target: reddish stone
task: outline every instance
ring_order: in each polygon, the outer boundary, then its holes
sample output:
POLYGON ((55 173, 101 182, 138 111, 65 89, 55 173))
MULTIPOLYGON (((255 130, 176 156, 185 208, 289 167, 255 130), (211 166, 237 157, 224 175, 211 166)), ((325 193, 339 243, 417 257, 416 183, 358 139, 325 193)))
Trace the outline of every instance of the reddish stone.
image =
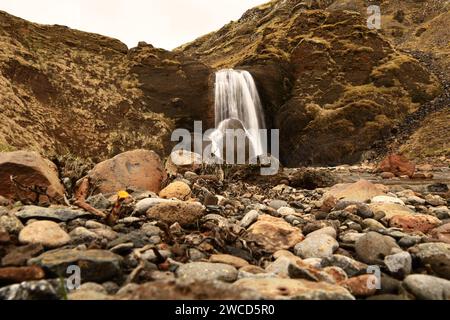
POLYGON ((386 157, 381 163, 378 168, 378 172, 390 172, 398 176, 404 176, 413 177, 416 169, 415 164, 413 163, 403 156, 395 154, 386 157))
POLYGON ((433 216, 421 214, 414 215, 400 215, 392 217, 390 221, 390 226, 400 228, 407 232, 413 232, 417 231, 421 232, 426 233, 440 225, 441 221, 437 218, 433 216))
POLYGON ((28 281, 40 280, 45 278, 45 273, 41 267, 37 266, 30 266, 28 267, 16 267, 0 268, 0 283, 18 283, 28 281))
POLYGON ((55 203, 60 203, 63 201, 64 191, 64 186, 60 183, 55 165, 48 160, 44 159, 37 152, 18 151, 14 152, 0 153, 0 195, 10 200, 16 200, 34 202, 38 202, 43 205, 50 202, 55 203), (40 189, 41 195, 31 190, 35 190, 40 189), (11 177, 13 177, 16 183, 11 182, 11 177))
POLYGON ((141 149, 127 152, 120 154, 113 158, 98 164, 89 172, 88 176, 91 181, 91 185, 95 185, 96 189, 96 193, 105 193, 103 194, 114 193, 132 187, 136 188, 140 190, 156 192, 160 191, 162 181, 166 179, 167 176, 159 156, 155 152, 141 149))
POLYGON ((354 277, 340 283, 340 285, 349 290, 354 296, 361 297, 367 297, 375 295, 377 290, 376 281, 376 277, 373 275, 362 275, 360 276, 354 277))

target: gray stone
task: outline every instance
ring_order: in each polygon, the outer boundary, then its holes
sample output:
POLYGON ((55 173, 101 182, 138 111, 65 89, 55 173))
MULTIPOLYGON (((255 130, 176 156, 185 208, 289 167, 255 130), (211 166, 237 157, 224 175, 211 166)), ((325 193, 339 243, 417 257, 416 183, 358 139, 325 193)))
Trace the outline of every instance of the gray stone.
POLYGON ((247 228, 252 224, 258 220, 258 218, 261 214, 256 210, 251 210, 243 217, 240 223, 240 226, 244 228, 247 228))
POLYGON ((450 244, 442 243, 423 243, 409 249, 408 251, 412 254, 419 259, 422 265, 429 265, 433 271, 439 276, 450 280, 450 244))
POLYGON ((121 274, 121 265, 123 261, 123 258, 111 252, 103 250, 93 250, 81 251, 73 249, 63 249, 50 251, 28 261, 29 265, 37 264, 55 276, 59 276, 66 275, 67 269, 70 265, 78 265, 81 269, 82 278, 83 282, 90 281, 98 282, 102 281, 106 281, 121 274))
POLYGON ((324 234, 317 234, 310 237, 308 237, 304 240, 296 245, 294 249, 296 255, 304 259, 309 258, 322 258, 330 256, 339 248, 339 243, 335 239, 328 235, 324 234))
POLYGON ((218 280, 226 282, 235 282, 238 276, 238 272, 236 268, 232 266, 224 264, 218 263, 194 262, 192 263, 186 264, 179 267, 176 272, 177 277, 184 280, 191 281, 211 281, 218 280))
POLYGON ((270 207, 276 210, 280 209, 282 207, 289 207, 288 203, 286 201, 280 200, 273 200, 267 205, 270 207))
POLYGON ((146 236, 150 237, 154 236, 158 236, 163 233, 162 232, 161 229, 153 224, 149 223, 144 223, 146 224, 142 225, 141 230, 146 236))
POLYGON ((100 210, 104 210, 109 209, 112 205, 112 203, 102 194, 99 194, 92 196, 87 199, 87 203, 88 203, 95 208, 100 210))
POLYGON ((432 276, 426 275, 410 275, 404 280, 403 285, 406 289, 414 295, 417 299, 424 300, 450 300, 450 281, 432 276))
POLYGON ((412 259, 411 255, 407 252, 403 251, 404 252, 397 253, 392 255, 386 256, 384 260, 385 264, 390 272, 393 274, 399 274, 403 276, 405 276, 411 273, 412 269, 412 259))
POLYGON ((71 209, 67 207, 52 207, 46 208, 35 206, 25 206, 15 213, 18 218, 23 219, 43 219, 54 220, 58 221, 65 222, 79 218, 92 216, 92 214, 82 210, 77 210, 71 209))
POLYGON ((355 247, 356 252, 359 258, 364 262, 370 264, 382 264, 385 257, 392 253, 392 249, 399 248, 399 247, 394 239, 388 236, 384 236, 378 233, 374 232, 369 232, 362 237, 356 242, 355 247))

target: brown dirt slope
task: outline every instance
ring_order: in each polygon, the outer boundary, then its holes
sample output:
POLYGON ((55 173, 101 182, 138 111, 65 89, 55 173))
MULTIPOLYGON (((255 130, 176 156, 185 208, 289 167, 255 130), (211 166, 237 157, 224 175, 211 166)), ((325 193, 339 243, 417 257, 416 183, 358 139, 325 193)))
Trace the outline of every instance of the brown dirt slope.
POLYGON ((63 26, 50 26, 34 24, 0 11, 0 151, 19 149, 30 149, 38 151, 48 156, 69 154, 81 157, 89 157, 99 161, 123 151, 138 148, 152 149, 165 155, 169 148, 170 135, 174 127, 192 126, 193 119, 208 119, 211 108, 210 85, 210 69, 205 65, 181 55, 154 48, 143 43, 131 50, 117 40, 98 35, 72 30, 63 26))

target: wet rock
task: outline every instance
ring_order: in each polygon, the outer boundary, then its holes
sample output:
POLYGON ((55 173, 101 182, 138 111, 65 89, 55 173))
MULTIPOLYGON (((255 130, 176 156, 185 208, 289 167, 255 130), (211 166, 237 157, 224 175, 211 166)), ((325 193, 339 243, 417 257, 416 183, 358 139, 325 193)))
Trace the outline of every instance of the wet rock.
POLYGON ((414 174, 416 169, 415 164, 410 161, 405 157, 400 155, 393 154, 386 157, 380 164, 378 168, 378 172, 390 172, 398 176, 407 176, 412 177, 414 174))
POLYGON ((92 185, 96 185, 95 194, 102 193, 104 194, 113 193, 130 188, 134 188, 147 191, 159 192, 162 181, 167 177, 159 156, 155 152, 147 150, 135 150, 120 154, 111 159, 105 161, 96 165, 88 174, 92 185))
POLYGON ((37 221, 30 224, 23 228, 19 235, 19 241, 23 244, 41 244, 45 247, 51 248, 55 248, 63 246, 71 240, 69 235, 56 223, 51 221, 37 221))
POLYGON ((172 201, 174 202, 161 203, 151 208, 147 212, 147 217, 167 223, 169 226, 177 222, 182 226, 192 224, 196 222, 204 216, 205 210, 204 206, 202 204, 195 202, 190 202, 172 201))
POLYGON ((404 280, 403 285, 406 289, 414 295, 417 299, 422 300, 450 300, 450 281, 427 275, 410 275, 404 280))
POLYGON ((356 252, 359 258, 364 262, 370 264, 382 264, 385 257, 391 254, 392 249, 399 249, 399 247, 394 239, 388 236, 383 236, 378 233, 374 232, 369 232, 362 237, 356 242, 355 247, 356 252))
POLYGON ((230 255, 224 254, 215 254, 210 257, 209 262, 227 264, 239 269, 240 268, 244 267, 249 265, 249 263, 245 260, 241 258, 230 255))
POLYGON ((329 257, 324 258, 321 263, 322 267, 328 267, 333 266, 338 267, 342 269, 346 272, 349 277, 352 277, 363 272, 366 273, 368 266, 365 264, 348 257, 341 255, 336 254, 329 257))
POLYGON ((18 235, 23 228, 24 227, 21 221, 15 217, 10 215, 2 215, 4 216, 0 216, 0 228, 3 227, 9 234, 14 235, 18 235))
POLYGON ((309 258, 322 258, 330 256, 338 249, 339 245, 337 241, 332 237, 326 234, 317 234, 306 238, 306 239, 296 245, 294 249, 295 253, 302 258, 306 259, 309 258))
POLYGON ((23 246, 15 248, 8 253, 1 261, 2 265, 6 267, 7 266, 21 266, 25 265, 28 260, 38 255, 44 251, 44 247, 40 244, 31 244, 29 245, 23 246))
POLYGON ((412 271, 412 258, 410 254, 410 253, 404 251, 391 255, 385 257, 384 262, 391 274, 397 274, 403 277, 411 273, 412 271))
POLYGON ((19 284, 14 284, 6 287, 0 288, 0 300, 57 300, 61 298, 58 292, 60 286, 57 280, 41 280, 39 281, 23 282, 19 284))
POLYGON ((395 216, 390 219, 390 226, 403 229, 406 232, 414 232, 418 231, 426 233, 440 225, 441 221, 437 218, 429 215, 417 214, 416 215, 404 216, 395 216))
POLYGON ((377 291, 377 287, 373 284, 377 281, 374 275, 360 275, 362 276, 357 276, 349 279, 340 283, 340 285, 349 290, 351 294, 357 297, 367 297, 375 295, 377 291))
POLYGON ((174 176, 177 174, 183 174, 189 172, 194 172, 201 168, 203 161, 202 156, 198 154, 191 152, 183 150, 172 152, 167 161, 165 167, 166 171, 169 175, 174 176))
POLYGON ((419 244, 413 247, 408 250, 412 255, 419 259, 422 265, 429 265, 435 274, 446 279, 450 279, 450 245, 445 243, 422 243, 424 244, 419 244))
POLYGON ((179 267, 176 272, 177 278, 184 280, 191 281, 211 281, 218 280, 226 282, 234 282, 238 276, 238 272, 236 268, 230 265, 219 263, 194 262, 192 263, 186 264, 179 267))
POLYGON ((248 230, 249 232, 248 239, 254 241, 264 248, 267 252, 274 252, 283 249, 290 249, 303 240, 304 238, 301 232, 298 228, 293 227, 288 223, 282 219, 273 217, 268 215, 263 215, 258 218, 258 221, 251 226, 248 230))
POLYGON ((379 185, 375 185, 370 182, 366 180, 361 180, 351 184, 339 184, 331 188, 323 197, 324 201, 331 197, 338 200, 353 201, 362 202, 366 202, 375 197, 381 195, 385 195, 385 191, 379 185))
POLYGON ((159 193, 159 196, 164 199, 170 199, 175 198, 184 201, 189 199, 191 195, 191 190, 189 186, 185 183, 181 181, 176 181, 170 184, 159 193))
POLYGON ((31 281, 44 279, 45 275, 44 271, 40 267, 36 266, 32 266, 28 267, 14 267, 0 268, 0 283, 7 284, 14 283, 18 283, 27 281, 31 281))
POLYGON ((429 234, 432 241, 440 242, 444 242, 445 243, 450 244, 450 222, 432 230, 429 234))
POLYGON ((42 204, 51 203, 61 203, 64 195, 64 188, 59 179, 55 164, 43 158, 37 152, 19 151, 13 152, 4 152, 0 153, 0 194, 10 200, 22 201, 27 200, 33 203, 38 202, 42 204), (45 191, 46 197, 31 191, 27 191, 26 187, 31 189, 38 187, 45 191), (14 185, 10 178, 12 175, 17 183, 26 188, 19 188, 14 185))
POLYGON ((330 284, 322 282, 313 282, 305 280, 285 279, 268 278, 262 279, 242 279, 233 284, 233 286, 239 289, 252 289, 257 291, 264 299, 271 300, 275 299, 286 300, 354 300, 354 298, 347 290, 340 286, 330 284))
POLYGON ((261 214, 256 210, 251 210, 243 217, 240 223, 240 226, 244 228, 247 228, 252 224, 258 220, 258 218, 261 214))
POLYGON ((65 249, 59 250, 50 251, 28 261, 28 265, 38 265, 55 276, 66 275, 67 269, 70 265, 76 265, 80 267, 83 281, 92 281, 97 282, 102 281, 106 281, 121 274, 121 266, 123 259, 119 256, 108 251, 100 250, 91 250, 81 251, 74 249, 65 249))
POLYGON ((52 220, 57 221, 66 222, 80 218, 85 218, 91 216, 91 214, 85 211, 81 210, 77 210, 66 207, 51 207, 47 208, 35 206, 25 206, 15 213, 16 217, 26 220, 31 219, 39 219, 52 220))

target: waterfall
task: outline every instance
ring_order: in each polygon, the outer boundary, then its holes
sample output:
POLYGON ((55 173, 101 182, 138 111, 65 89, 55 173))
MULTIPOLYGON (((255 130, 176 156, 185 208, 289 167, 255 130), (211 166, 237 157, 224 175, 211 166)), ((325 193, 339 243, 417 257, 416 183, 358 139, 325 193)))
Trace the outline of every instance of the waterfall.
MULTIPOLYGON (((216 72, 215 95, 215 125, 216 129, 209 137, 213 145, 221 145, 226 129, 243 129, 245 132, 250 143, 251 152, 254 157, 267 153, 262 134, 258 131, 261 129, 266 129, 262 105, 254 80, 249 72, 242 70, 225 69, 216 72)), ((219 156, 223 154, 216 149, 213 153, 219 156)))

